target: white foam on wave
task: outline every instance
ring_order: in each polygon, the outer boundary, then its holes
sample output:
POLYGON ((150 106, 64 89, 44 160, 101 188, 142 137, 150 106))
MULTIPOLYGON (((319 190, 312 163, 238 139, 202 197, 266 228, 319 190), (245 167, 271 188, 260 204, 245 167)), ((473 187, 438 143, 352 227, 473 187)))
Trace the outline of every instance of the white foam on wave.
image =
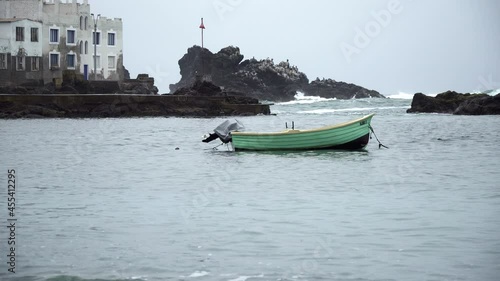
POLYGON ((476 90, 469 92, 472 94, 487 94, 493 96, 498 95, 496 94, 500 94, 500 88, 498 89, 484 90, 476 90))
MULTIPOLYGON (((413 97, 415 93, 412 94, 403 92, 398 92, 398 94, 391 95, 387 96, 388 98, 395 99, 413 99, 413 97)), ((422 93, 427 96, 434 97, 438 95, 440 93, 438 92, 433 92, 429 93, 422 93)))
POLYGON ((494 96, 498 94, 500 94, 500 89, 495 89, 497 90, 493 90, 487 94, 490 94, 488 95, 494 96))
MULTIPOLYGON (((388 98, 395 99, 412 99, 414 95, 415 94, 411 94, 403 92, 398 92, 398 94, 391 95, 387 96, 388 98)), ((496 89, 492 90, 486 91, 477 90, 470 92, 473 94, 478 94, 485 93, 489 95, 494 96, 498 94, 500 94, 500 89, 496 89)), ((424 93, 424 95, 432 97, 434 97, 443 92, 436 92, 432 93, 424 93)))
POLYGON ((295 100, 287 102, 277 103, 279 105, 285 105, 304 104, 309 104, 327 101, 336 100, 336 98, 328 99, 329 98, 324 98, 317 96, 307 96, 302 92, 298 91, 296 95, 294 96, 295 100))
POLYGON ((405 93, 403 92, 398 92, 400 93, 388 96, 387 97, 391 99, 412 99, 414 95, 414 94, 405 93))
POLYGON ((379 110, 400 109, 407 109, 408 107, 409 106, 405 106, 403 107, 379 107, 375 108, 371 107, 363 108, 355 108, 335 109, 320 109, 304 111, 300 111, 297 113, 302 114, 326 114, 340 112, 349 112, 368 111, 379 110))
POLYGON ((209 275, 211 273, 204 271, 195 271, 195 272, 188 276, 188 278, 197 278, 209 275))
POLYGON ((229 281, 246 281, 247 279, 254 278, 263 278, 264 276, 262 273, 261 275, 255 276, 240 276, 234 279, 228 280, 229 281))

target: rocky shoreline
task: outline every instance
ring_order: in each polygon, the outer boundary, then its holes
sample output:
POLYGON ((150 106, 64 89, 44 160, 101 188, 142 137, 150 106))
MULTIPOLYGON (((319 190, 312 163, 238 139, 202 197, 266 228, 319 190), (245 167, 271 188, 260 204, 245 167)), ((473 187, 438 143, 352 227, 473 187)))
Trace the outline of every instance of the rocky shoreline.
POLYGON ((306 95, 342 99, 377 97, 384 98, 380 93, 356 85, 329 79, 319 79, 309 82, 307 76, 287 61, 276 63, 271 59, 258 60, 254 58, 245 60, 238 47, 231 46, 224 48, 215 54, 198 46, 192 46, 179 61, 181 80, 170 87, 170 94, 158 95, 158 89, 154 84, 154 78, 140 73, 136 79, 129 79, 128 74, 123 81, 85 81, 82 75, 70 70, 64 70, 62 83, 41 85, 35 81, 30 85, 15 85, 0 87, 0 118, 40 118, 44 117, 61 118, 157 116, 186 116, 201 117, 216 116, 270 114, 269 104, 260 104, 259 99, 271 102, 292 101, 299 90, 306 95))
POLYGON ((271 114, 269 104, 262 104, 256 99, 243 96, 235 96, 222 92, 220 88, 208 82, 199 82, 190 87, 184 88, 174 95, 148 95, 126 94, 34 94, 30 95, 10 94, 0 94, 0 118, 8 119, 13 118, 94 118, 113 117, 136 117, 159 116, 167 117, 174 116, 197 117, 207 117, 245 115, 256 115, 260 114, 267 115, 271 114))
POLYGON ((209 82, 196 81, 193 85, 183 88, 173 95, 158 95, 158 90, 154 85, 154 79, 146 74, 140 74, 137 79, 127 79, 123 81, 84 81, 72 75, 66 75, 64 82, 58 87, 51 83, 43 86, 33 85, 27 85, 11 87, 0 87, 0 118, 6 119, 15 118, 85 118, 166 116, 213 117, 217 116, 270 114, 270 105, 260 103, 257 99, 247 97, 242 93, 230 93, 209 82))
MULTIPOLYGON (((317 96, 325 98, 347 99, 364 98, 386 98, 376 91, 367 89, 357 85, 328 79, 316 79, 310 82, 306 75, 288 61, 276 63, 271 59, 256 60, 255 58, 245 60, 238 47, 228 46, 215 54, 198 46, 192 46, 179 61, 181 78, 178 83, 170 85, 170 94, 158 95, 158 90, 154 84, 154 78, 144 74, 138 75, 137 79, 126 79, 122 81, 86 81, 73 71, 65 71, 62 84, 8 86, 0 87, 0 118, 64 118, 166 116, 212 117, 218 116, 270 114, 270 104, 262 104, 260 100, 275 102, 293 101, 298 91, 307 96, 317 96)), ((500 115, 500 94, 493 96, 486 94, 463 94, 452 91, 448 91, 432 97, 419 93, 414 95, 409 113, 443 113, 461 115, 500 115)))
POLYGON ((416 93, 412 99, 411 108, 407 110, 407 113, 444 113, 458 115, 500 115, 500 94, 493 96, 486 94, 463 94, 452 91, 448 91, 443 93, 439 94, 434 97, 427 96, 421 93, 416 93))

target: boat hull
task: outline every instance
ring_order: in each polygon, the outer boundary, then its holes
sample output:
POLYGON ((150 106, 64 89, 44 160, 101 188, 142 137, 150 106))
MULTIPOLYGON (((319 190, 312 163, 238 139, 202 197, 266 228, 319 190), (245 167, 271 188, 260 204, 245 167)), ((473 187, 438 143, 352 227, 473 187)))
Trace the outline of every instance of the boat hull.
POLYGON ((361 118, 340 124, 311 130, 290 130, 274 133, 259 133, 237 132, 232 132, 232 139, 234 150, 305 150, 328 149, 345 149, 354 150, 363 149, 368 144, 370 137, 370 124, 373 114, 371 114, 361 118))

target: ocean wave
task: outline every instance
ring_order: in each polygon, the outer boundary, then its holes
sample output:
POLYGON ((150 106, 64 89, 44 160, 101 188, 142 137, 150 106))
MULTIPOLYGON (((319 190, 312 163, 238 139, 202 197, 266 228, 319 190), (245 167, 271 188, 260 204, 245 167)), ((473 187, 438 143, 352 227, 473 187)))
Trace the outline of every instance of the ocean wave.
POLYGON ((348 112, 369 111, 380 110, 401 109, 407 109, 408 107, 409 106, 404 106, 394 107, 390 106, 392 107, 371 107, 361 108, 357 107, 353 108, 335 109, 320 109, 312 110, 300 111, 296 113, 303 114, 326 114, 340 112, 348 112))
POLYGON ((227 281, 247 281, 248 279, 255 278, 263 278, 264 276, 262 273, 261 275, 255 276, 241 276, 237 278, 229 280, 227 281))
MULTIPOLYGON (((387 96, 387 98, 394 99, 413 99, 414 93, 413 94, 402 92, 398 92, 398 94, 391 95, 387 96)), ((427 96, 434 97, 436 96, 440 93, 434 92, 430 93, 425 93, 423 94, 427 96)))
POLYGON ((204 271, 197 271, 188 276, 188 278, 197 278, 209 275, 211 273, 204 271))
POLYGON ((51 278, 46 279, 46 281, 147 281, 147 278, 143 277, 135 276, 127 278, 115 279, 100 279, 102 278, 94 279, 88 279, 76 276, 62 275, 58 275, 60 276, 49 277, 51 278))
MULTIPOLYGON (((398 94, 391 95, 387 96, 388 98, 393 99, 412 99, 414 95, 415 94, 411 94, 403 92, 398 92, 398 94)), ((469 93, 473 94, 487 94, 493 96, 500 94, 500 87, 499 89, 487 90, 488 91, 480 90, 476 90, 469 93)), ((432 93, 424 93, 424 95, 432 97, 434 97, 443 92, 436 92, 432 93)))
POLYGON ((399 92, 398 94, 394 94, 394 95, 387 96, 387 98, 394 99, 412 99, 414 95, 414 94, 405 93, 403 92, 399 92))
POLYGON ((486 93, 489 95, 494 96, 498 94, 500 94, 500 87, 499 89, 488 91, 483 92, 486 93))
POLYGON ((285 105, 304 104, 309 104, 327 101, 336 100, 336 98, 331 98, 331 99, 319 97, 320 96, 307 96, 302 92, 298 91, 296 95, 294 96, 295 100, 287 102, 277 103, 275 104, 280 105, 285 105))

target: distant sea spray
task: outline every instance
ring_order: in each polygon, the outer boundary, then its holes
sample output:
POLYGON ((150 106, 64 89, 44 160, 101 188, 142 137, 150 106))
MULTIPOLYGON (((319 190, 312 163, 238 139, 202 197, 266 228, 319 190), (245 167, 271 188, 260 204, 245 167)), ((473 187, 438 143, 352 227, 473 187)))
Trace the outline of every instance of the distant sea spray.
POLYGON ((304 92, 297 91, 297 94, 293 97, 296 99, 291 101, 279 103, 276 104, 282 105, 286 105, 305 104, 309 104, 321 102, 336 100, 336 98, 325 98, 318 96, 305 96, 304 92))
POLYGON ((397 94, 387 96, 388 98, 395 99, 412 99, 414 94, 404 93, 405 92, 400 92, 397 94))
MULTIPOLYGON (((402 92, 401 91, 396 94, 391 95, 387 95, 388 98, 395 99, 412 99, 414 95, 414 92, 413 94, 402 92)), ((473 91, 470 93, 475 94, 482 94, 480 93, 487 94, 493 96, 494 96, 500 93, 500 89, 494 89, 496 90, 480 91, 473 91)), ((440 93, 436 92, 432 92, 434 93, 423 93, 427 96, 435 97, 436 96, 440 93)))

